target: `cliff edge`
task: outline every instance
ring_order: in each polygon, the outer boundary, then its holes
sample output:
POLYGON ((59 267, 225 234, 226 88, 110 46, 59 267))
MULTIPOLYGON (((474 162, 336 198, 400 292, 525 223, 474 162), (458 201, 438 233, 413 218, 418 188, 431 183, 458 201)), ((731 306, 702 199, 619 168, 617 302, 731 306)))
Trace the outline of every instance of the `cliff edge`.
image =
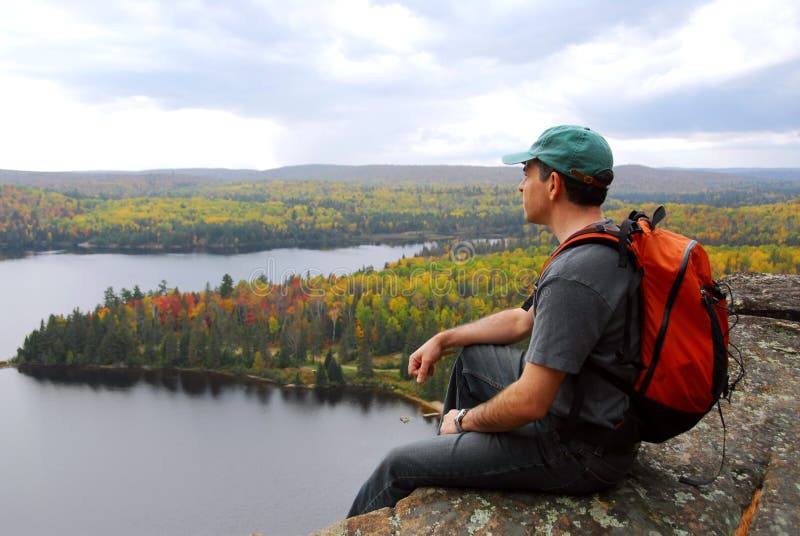
POLYGON ((694 534, 713 535, 750 534, 788 535, 800 533, 800 468, 797 463, 800 377, 795 371, 800 349, 800 276, 761 274, 733 274, 726 281, 733 290, 732 306, 739 319, 730 341, 739 349, 747 372, 729 403, 721 403, 727 428, 725 465, 721 475, 711 484, 697 488, 677 481, 682 476, 714 476, 722 457, 723 432, 718 413, 713 411, 692 431, 660 445, 644 444, 630 479, 611 490, 583 497, 461 489, 421 488, 392 508, 388 508, 343 521, 316 532, 315 536, 384 535, 405 535, 650 534, 694 534))

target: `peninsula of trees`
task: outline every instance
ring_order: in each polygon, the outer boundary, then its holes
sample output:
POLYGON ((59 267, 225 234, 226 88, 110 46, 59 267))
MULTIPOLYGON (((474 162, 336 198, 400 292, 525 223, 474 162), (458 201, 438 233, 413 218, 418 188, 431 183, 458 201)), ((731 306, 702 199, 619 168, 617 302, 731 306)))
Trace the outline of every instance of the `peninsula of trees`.
MULTIPOLYGON (((217 287, 198 292, 183 292, 164 283, 157 289, 144 293, 138 288, 106 291, 104 302, 88 313, 77 310, 65 317, 52 315, 26 338, 16 357, 19 365, 107 365, 179 367, 224 371, 261 376, 281 383, 334 384, 349 382, 391 385, 409 394, 428 399, 442 399, 447 364, 438 368, 434 378, 419 388, 406 375, 406 357, 435 332, 476 319, 496 311, 523 303, 552 247, 539 245, 522 248, 511 245, 503 251, 484 253, 479 248, 471 258, 461 258, 458 251, 441 251, 437 256, 405 258, 378 271, 367 269, 342 277, 294 277, 278 284, 259 279, 235 283, 225 274, 217 287)), ((707 248, 717 276, 725 274, 720 269, 799 273, 800 246, 774 246, 712 247, 707 248)), ((501 244, 484 244, 484 248, 503 249, 501 244)))

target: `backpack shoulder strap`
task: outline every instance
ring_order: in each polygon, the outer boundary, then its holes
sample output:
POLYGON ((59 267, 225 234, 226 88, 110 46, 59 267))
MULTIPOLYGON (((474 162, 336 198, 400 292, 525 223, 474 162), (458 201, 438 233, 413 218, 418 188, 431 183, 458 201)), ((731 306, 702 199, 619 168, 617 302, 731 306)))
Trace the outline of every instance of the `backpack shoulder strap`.
MULTIPOLYGON (((623 267, 627 264, 628 254, 627 245, 628 241, 620 238, 625 235, 621 230, 619 231, 607 225, 598 225, 589 226, 575 233, 562 242, 545 263, 540 271, 539 278, 544 274, 546 269, 554 259, 564 251, 571 248, 579 245, 592 243, 601 244, 614 248, 620 252, 620 262, 619 266, 623 267)), ((528 311, 534 302, 535 292, 535 287, 533 291, 521 306, 524 310, 528 311)))
POLYGON ((626 250, 626 240, 621 240, 621 236, 625 236, 622 230, 618 231, 607 226, 601 225, 593 225, 576 232, 565 240, 550 257, 543 267, 541 273, 543 274, 551 262, 564 251, 579 245, 592 243, 603 244, 617 249, 621 243, 622 250, 626 250))

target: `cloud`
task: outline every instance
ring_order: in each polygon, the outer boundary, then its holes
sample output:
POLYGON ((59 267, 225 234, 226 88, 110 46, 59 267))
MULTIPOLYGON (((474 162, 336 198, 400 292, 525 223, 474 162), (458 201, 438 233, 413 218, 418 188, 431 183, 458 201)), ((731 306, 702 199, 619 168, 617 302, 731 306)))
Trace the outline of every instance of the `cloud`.
POLYGON ((800 129, 779 132, 700 132, 678 137, 663 137, 609 138, 609 142, 615 152, 615 162, 619 164, 647 162, 650 166, 679 167, 751 167, 755 161, 764 167, 798 167, 797 155, 800 150, 800 129))
POLYGON ((132 170, 179 167, 235 167, 265 169, 277 166, 272 149, 282 131, 281 127, 267 120, 242 118, 225 111, 196 109, 163 110, 154 100, 147 97, 134 97, 112 101, 98 106, 89 106, 71 99, 54 83, 31 80, 0 78, 0 115, 9 127, 0 130, 0 146, 5 148, 1 167, 47 171, 85 169, 90 162, 90 169, 132 170))
MULTIPOLYGON (((531 142, 548 125, 558 123, 581 123, 623 140, 640 135, 647 143, 625 145, 622 154, 630 162, 670 166, 682 161, 705 165, 730 165, 731 158, 743 165, 759 161, 774 165, 798 165, 799 159, 791 151, 800 113, 800 105, 796 97, 800 89, 798 9, 785 1, 743 6, 739 2, 719 1, 700 6, 688 6, 684 17, 676 17, 672 26, 657 27, 652 18, 628 19, 586 36, 572 34, 564 47, 528 61, 530 75, 504 90, 499 89, 460 101, 466 116, 459 120, 421 129, 417 137, 420 154, 478 155, 493 164, 487 151, 516 138, 519 150, 531 142), (670 150, 657 153, 658 139, 670 150), (775 145, 756 144, 761 136, 775 145), (751 151, 741 144, 751 143, 751 151)), ((504 81, 505 65, 496 65, 489 75, 504 81)))
MULTIPOLYGON (((623 1, 589 5, 580 0, 546 3, 512 1, 444 0, 440 2, 346 0, 287 2, 275 0, 189 0, 176 3, 139 0, 101 3, 77 0, 68 4, 31 0, 12 10, 0 7, 0 67, 5 85, 47 87, 46 94, 17 92, 17 109, 48 110, 48 126, 71 123, 73 136, 91 138, 82 125, 109 131, 143 129, 136 116, 165 122, 162 131, 186 138, 204 121, 228 132, 246 132, 268 143, 202 150, 191 165, 214 159, 215 165, 329 163, 496 163, 500 154, 528 146, 543 129, 554 123, 585 123, 615 139, 687 140, 686 147, 693 147, 695 137, 735 132, 744 139, 756 139, 759 132, 790 136, 800 125, 796 95, 800 92, 800 10, 792 0, 768 0, 749 4, 728 0, 623 1), (110 116, 127 127, 109 123, 110 116)), ((133 163, 133 157, 108 150, 98 153, 76 151, 60 160, 88 167, 106 166, 112 155, 133 163)), ((33 135, 15 142, 9 154, 29 154, 33 135)), ((150 160, 165 162, 164 139, 150 160)), ((646 164, 659 156, 644 149, 638 162, 646 164)), ((721 160, 719 152, 706 155, 709 166, 721 160)), ((175 162, 192 159, 187 151, 175 153, 175 162)), ((751 152, 768 163, 766 147, 751 152)), ((25 133, 29 125, 13 125, 25 133)), ((46 152, 60 154, 58 145, 46 152)))
POLYGON ((719 0, 696 9, 685 21, 656 37, 648 36, 648 26, 620 25, 609 35, 570 44, 546 60, 546 67, 565 85, 564 90, 575 98, 598 93, 603 97, 639 101, 693 88, 717 88, 755 71, 800 59, 800 22, 797 8, 788 2, 776 0, 745 4, 734 0, 719 0))

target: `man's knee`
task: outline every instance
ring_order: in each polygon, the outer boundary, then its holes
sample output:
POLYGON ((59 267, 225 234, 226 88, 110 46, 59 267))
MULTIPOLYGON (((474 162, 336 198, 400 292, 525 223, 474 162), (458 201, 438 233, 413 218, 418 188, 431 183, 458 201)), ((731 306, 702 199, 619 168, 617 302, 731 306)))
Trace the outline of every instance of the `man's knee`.
POLYGON ((522 350, 507 346, 483 344, 465 347, 462 351, 456 364, 456 372, 466 383, 461 386, 471 391, 477 396, 491 397, 508 385, 520 378, 523 365, 523 354, 522 350), (482 384, 486 384, 493 391, 484 393, 482 384))
POLYGON ((457 361, 460 361, 461 365, 469 369, 473 368, 478 364, 479 364, 485 359, 486 353, 490 345, 479 344, 463 347, 458 356, 457 361))

